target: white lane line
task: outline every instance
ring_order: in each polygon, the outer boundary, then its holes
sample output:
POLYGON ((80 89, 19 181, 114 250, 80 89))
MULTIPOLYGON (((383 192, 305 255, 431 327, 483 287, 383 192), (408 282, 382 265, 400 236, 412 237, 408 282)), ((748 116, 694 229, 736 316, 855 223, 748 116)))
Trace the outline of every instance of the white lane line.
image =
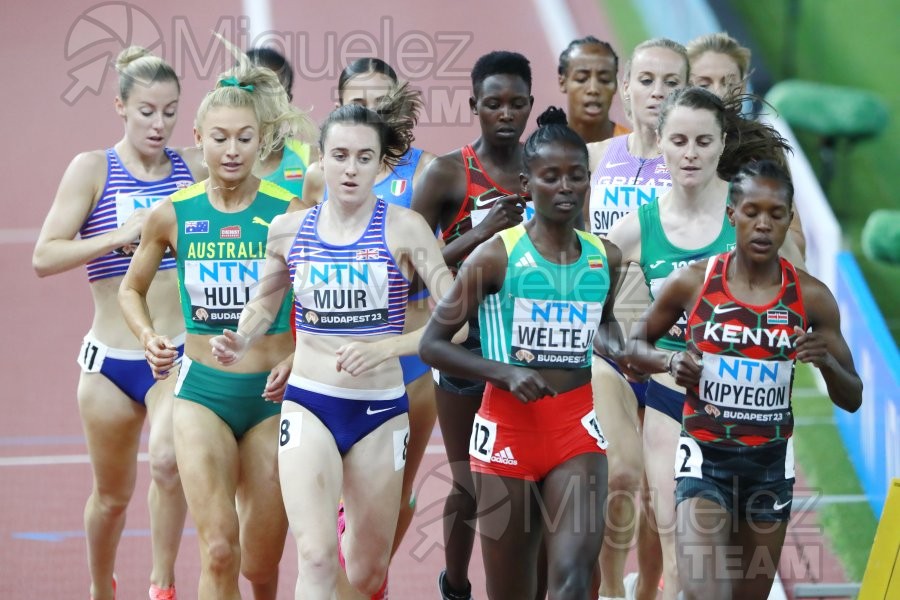
POLYGON ((533 0, 538 16, 538 20, 542 24, 546 38, 554 58, 573 40, 577 38, 577 29, 571 12, 565 0, 533 0))
POLYGON ((249 31, 251 44, 256 45, 260 43, 262 35, 273 31, 272 22, 271 6, 269 0, 243 0, 243 11, 249 20, 249 31))
MULTIPOLYGON (((90 464, 90 457, 86 454, 77 454, 73 455, 55 455, 33 456, 5 457, 0 457, 0 467, 23 466, 47 466, 69 464, 90 464)), ((148 453, 138 453, 138 462, 147 462, 148 458, 148 453)))

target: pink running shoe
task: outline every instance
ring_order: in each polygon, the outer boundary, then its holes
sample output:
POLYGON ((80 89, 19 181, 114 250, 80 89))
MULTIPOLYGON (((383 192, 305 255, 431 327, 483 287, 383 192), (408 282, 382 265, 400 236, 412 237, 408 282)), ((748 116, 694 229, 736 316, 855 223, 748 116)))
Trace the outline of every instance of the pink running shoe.
POLYGON ((382 586, 377 593, 371 596, 371 600, 389 600, 388 587, 388 577, 386 576, 382 586))
POLYGON ((342 551, 342 539, 346 526, 344 514, 344 507, 341 501, 338 508, 337 528, 338 546, 338 557, 341 568, 345 569, 345 558, 342 551))
POLYGON ((149 596, 150 600, 177 600, 176 590, 174 584, 167 588, 161 588, 153 584, 151 584, 149 591, 149 596))

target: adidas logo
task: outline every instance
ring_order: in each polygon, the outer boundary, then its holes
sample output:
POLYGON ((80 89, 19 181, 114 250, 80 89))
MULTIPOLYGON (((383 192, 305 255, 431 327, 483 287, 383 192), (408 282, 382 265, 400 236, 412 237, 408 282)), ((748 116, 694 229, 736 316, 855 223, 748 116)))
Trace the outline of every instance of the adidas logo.
POLYGON ((536 263, 531 253, 527 251, 517 262, 515 265, 519 267, 537 267, 536 263))
POLYGON ((495 462, 508 465, 517 465, 518 463, 513 454, 509 446, 495 453, 491 458, 491 462, 495 462))

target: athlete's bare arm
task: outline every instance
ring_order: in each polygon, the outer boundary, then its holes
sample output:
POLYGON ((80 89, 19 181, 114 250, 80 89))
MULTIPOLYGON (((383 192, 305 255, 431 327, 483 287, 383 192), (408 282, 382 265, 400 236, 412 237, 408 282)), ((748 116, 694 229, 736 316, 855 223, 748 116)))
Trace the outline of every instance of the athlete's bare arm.
POLYGON ((671 372, 679 386, 688 387, 699 382, 700 364, 686 352, 673 353, 655 348, 654 344, 676 324, 683 313, 691 310, 702 290, 708 259, 699 261, 670 273, 663 285, 659 294, 635 326, 627 344, 627 362, 643 373, 660 373, 671 372))
POLYGON ((107 172, 105 153, 101 150, 78 154, 70 163, 62 178, 49 212, 44 222, 33 253, 33 267, 39 278, 67 271, 85 264, 91 260, 136 240, 140 235, 143 223, 149 213, 148 209, 138 209, 123 227, 86 239, 77 238, 78 233, 99 199, 104 186, 107 172))
POLYGON ((850 350, 840 330, 840 315, 835 298, 822 282, 800 270, 798 274, 811 331, 807 332, 797 331, 798 337, 796 343, 798 361, 814 365, 820 370, 825 381, 829 396, 835 405, 849 412, 855 412, 861 406, 863 384, 855 370, 850 350))
POLYGON ((310 164, 304 175, 302 194, 303 200, 313 205, 321 203, 324 197, 325 183, 320 161, 317 161, 310 164))
POLYGON ((607 262, 610 274, 610 282, 609 291, 603 305, 603 312, 598 334, 595 338, 594 348, 601 354, 608 356, 614 359, 621 355, 625 349, 625 343, 620 325, 614 314, 615 294, 620 276, 624 274, 622 267, 622 254, 618 247, 608 240, 602 239, 606 252, 607 262))
POLYGON ((147 352, 147 357, 156 379, 162 379, 166 377, 177 355, 177 351, 168 338, 158 334, 154 329, 146 299, 148 291, 166 251, 170 249, 175 252, 177 236, 177 220, 171 200, 167 199, 154 208, 147 218, 141 237, 141 241, 120 286, 118 296, 124 319, 133 333, 141 342, 147 352))

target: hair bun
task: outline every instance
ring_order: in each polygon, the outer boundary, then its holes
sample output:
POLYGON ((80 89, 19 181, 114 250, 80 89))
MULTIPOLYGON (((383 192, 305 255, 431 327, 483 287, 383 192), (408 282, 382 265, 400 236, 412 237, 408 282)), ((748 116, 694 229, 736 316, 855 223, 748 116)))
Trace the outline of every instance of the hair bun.
POLYGON ((549 106, 545 111, 538 116, 537 121, 538 126, 540 127, 552 125, 568 125, 566 114, 563 109, 553 106, 549 106))
POLYGON ((134 45, 122 50, 117 57, 115 65, 116 70, 121 73, 129 64, 143 57, 152 55, 150 51, 143 47, 134 45))

